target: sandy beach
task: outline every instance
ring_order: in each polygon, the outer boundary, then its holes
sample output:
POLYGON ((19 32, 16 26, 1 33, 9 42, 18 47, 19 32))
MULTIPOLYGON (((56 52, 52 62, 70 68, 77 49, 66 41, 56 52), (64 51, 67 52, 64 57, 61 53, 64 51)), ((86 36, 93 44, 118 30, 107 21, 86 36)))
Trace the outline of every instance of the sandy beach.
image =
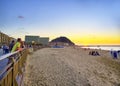
POLYGON ((120 60, 113 60, 109 52, 104 50, 96 50, 99 52, 100 56, 93 56, 89 55, 89 51, 91 51, 91 49, 83 49, 79 47, 67 47, 65 48, 44 48, 39 50, 28 56, 27 61, 27 62, 24 81, 25 85, 26 86, 120 86, 120 60))

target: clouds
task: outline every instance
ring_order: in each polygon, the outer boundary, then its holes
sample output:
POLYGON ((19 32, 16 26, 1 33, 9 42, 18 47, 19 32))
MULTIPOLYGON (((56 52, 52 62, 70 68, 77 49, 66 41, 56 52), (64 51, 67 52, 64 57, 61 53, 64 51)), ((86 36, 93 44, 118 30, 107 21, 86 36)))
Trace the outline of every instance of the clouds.
POLYGON ((19 15, 17 18, 22 19, 24 19, 24 16, 19 15))

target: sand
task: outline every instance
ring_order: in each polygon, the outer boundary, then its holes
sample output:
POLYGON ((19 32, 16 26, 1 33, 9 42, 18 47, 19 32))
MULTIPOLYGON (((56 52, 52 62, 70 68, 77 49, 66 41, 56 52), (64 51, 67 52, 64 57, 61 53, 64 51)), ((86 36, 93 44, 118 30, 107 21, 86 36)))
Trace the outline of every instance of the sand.
POLYGON ((120 60, 113 60, 111 57, 109 52, 107 51, 98 50, 98 51, 100 54, 100 56, 92 56, 87 54, 92 50, 88 50, 82 49, 79 47, 67 47, 65 48, 44 48, 35 52, 31 55, 28 56, 27 61, 25 76, 24 80, 25 86, 120 86, 120 60))

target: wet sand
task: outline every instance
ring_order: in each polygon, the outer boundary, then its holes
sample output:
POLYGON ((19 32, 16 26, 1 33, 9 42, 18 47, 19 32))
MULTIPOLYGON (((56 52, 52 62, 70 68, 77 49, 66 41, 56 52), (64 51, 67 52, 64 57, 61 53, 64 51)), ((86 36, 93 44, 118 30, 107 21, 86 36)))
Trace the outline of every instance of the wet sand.
POLYGON ((118 60, 113 60, 111 57, 109 52, 107 51, 98 50, 98 51, 100 54, 100 56, 93 56, 89 55, 89 51, 91 51, 92 50, 88 50, 82 49, 78 47, 67 47, 65 48, 44 48, 35 52, 31 55, 28 56, 24 82, 25 84, 25 86, 120 86, 120 61, 118 60))

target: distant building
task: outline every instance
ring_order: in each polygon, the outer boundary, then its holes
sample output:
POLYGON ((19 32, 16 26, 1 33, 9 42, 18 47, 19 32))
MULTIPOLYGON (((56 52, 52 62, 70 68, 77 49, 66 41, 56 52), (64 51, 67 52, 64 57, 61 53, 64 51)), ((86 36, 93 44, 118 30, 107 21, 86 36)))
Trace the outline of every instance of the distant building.
POLYGON ((5 42, 5 44, 9 44, 11 41, 12 40, 15 38, 10 37, 2 32, 0 32, 0 46, 4 44, 5 42))
POLYGON ((49 37, 45 37, 33 36, 30 35, 28 36, 29 35, 25 36, 25 43, 29 44, 36 43, 34 44, 39 44, 48 45, 49 39, 49 37))
POLYGON ((39 39, 39 43, 40 43, 44 45, 48 45, 49 39, 49 37, 40 37, 39 39))
POLYGON ((25 36, 25 43, 32 43, 33 42, 37 44, 39 43, 39 36, 25 36))
POLYGON ((12 37, 9 37, 9 41, 11 42, 12 40, 16 41, 18 40, 12 37))

